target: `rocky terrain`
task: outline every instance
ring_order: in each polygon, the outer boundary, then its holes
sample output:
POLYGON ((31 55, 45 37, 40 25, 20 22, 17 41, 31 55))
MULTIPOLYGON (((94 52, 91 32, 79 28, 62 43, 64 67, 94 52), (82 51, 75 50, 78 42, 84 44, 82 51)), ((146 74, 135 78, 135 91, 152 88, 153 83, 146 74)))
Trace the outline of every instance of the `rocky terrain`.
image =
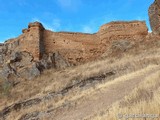
POLYGON ((101 26, 98 32, 93 34, 89 34, 68 32, 57 32, 46 30, 44 26, 39 22, 29 23, 28 28, 22 30, 22 35, 16 38, 7 40, 6 42, 0 44, 0 120, 117 120, 119 116, 116 116, 121 112, 123 118, 125 114, 151 114, 160 115, 160 105, 159 101, 160 97, 160 84, 159 80, 160 74, 160 25, 159 27, 160 21, 160 1, 156 0, 150 7, 148 11, 152 33, 149 33, 145 21, 114 21, 101 26))

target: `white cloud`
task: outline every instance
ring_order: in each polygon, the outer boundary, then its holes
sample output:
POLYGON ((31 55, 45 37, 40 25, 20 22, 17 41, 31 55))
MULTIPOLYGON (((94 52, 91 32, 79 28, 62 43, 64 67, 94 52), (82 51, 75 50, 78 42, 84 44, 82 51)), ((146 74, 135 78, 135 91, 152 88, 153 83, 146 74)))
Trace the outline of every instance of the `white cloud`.
POLYGON ((57 31, 60 27, 61 26, 60 19, 52 19, 54 20, 50 23, 42 21, 41 20, 37 18, 34 18, 30 21, 35 22, 36 21, 42 23, 46 30, 47 29, 53 31, 57 31))
POLYGON ((83 32, 86 33, 92 33, 93 32, 91 27, 89 26, 84 26, 83 28, 83 32))
POLYGON ((53 20, 52 24, 55 30, 57 30, 61 27, 61 23, 60 19, 53 19, 53 20))
POLYGON ((45 29, 53 31, 56 31, 52 26, 42 23, 45 28, 45 29))
POLYGON ((32 18, 31 22, 41 22, 38 18, 34 17, 36 18, 32 18))
POLYGON ((80 6, 82 3, 82 1, 80 0, 58 0, 58 2, 57 2, 60 7, 66 10, 76 11, 80 6))
POLYGON ((89 22, 84 25, 82 25, 82 30, 81 28, 82 32, 87 33, 93 33, 98 32, 100 26, 106 23, 111 21, 112 20, 114 19, 110 16, 111 17, 105 16, 97 18, 92 18, 89 22))

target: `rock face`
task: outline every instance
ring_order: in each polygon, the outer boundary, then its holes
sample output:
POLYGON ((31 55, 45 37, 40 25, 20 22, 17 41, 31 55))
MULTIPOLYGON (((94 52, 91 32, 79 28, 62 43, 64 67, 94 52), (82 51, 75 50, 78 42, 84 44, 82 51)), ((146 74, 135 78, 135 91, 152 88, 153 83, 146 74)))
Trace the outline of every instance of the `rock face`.
MULTIPOLYGON (((108 44, 116 40, 134 40, 138 37, 144 37, 148 34, 148 30, 144 21, 133 21, 127 22, 121 21, 113 22, 103 25, 97 33, 93 34, 88 34, 68 32, 53 32, 45 29, 42 24, 38 22, 30 23, 27 29, 22 30, 23 34, 16 38, 8 40, 4 44, 0 44, 0 65, 3 69, 2 68, 1 75, 6 79, 11 79, 13 80, 19 77, 25 79, 32 79, 39 75, 45 69, 55 68, 56 69, 63 69, 69 66, 73 65, 77 65, 88 61, 93 60, 99 57, 104 53, 107 48, 107 44, 108 44)), ((121 47, 125 47, 126 43, 123 45, 122 43, 121 47)))
POLYGON ((153 4, 150 6, 148 11, 150 23, 151 28, 153 33, 156 34, 160 35, 160 0, 155 0, 153 4))
POLYGON ((57 69, 63 69, 69 66, 71 66, 71 64, 62 57, 59 53, 60 52, 57 52, 53 53, 49 53, 47 56, 46 54, 42 56, 44 57, 40 60, 39 65, 40 69, 43 69, 41 70, 46 69, 54 68, 57 69))
POLYGON ((45 55, 46 57, 47 58, 43 57, 44 58, 39 61, 35 61, 33 56, 28 52, 15 52, 13 50, 11 54, 2 54, 4 57, 2 61, 2 69, 0 72, 0 77, 4 78, 6 80, 13 83, 17 83, 18 78, 31 80, 40 75, 43 70, 46 69, 53 68, 58 69, 62 69, 71 65, 63 59, 59 53, 50 53, 49 55, 45 55))

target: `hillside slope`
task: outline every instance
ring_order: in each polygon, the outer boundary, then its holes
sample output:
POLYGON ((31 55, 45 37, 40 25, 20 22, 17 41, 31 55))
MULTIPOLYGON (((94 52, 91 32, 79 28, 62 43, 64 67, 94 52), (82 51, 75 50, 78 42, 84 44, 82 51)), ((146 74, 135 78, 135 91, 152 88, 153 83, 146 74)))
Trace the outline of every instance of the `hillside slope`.
POLYGON ((94 34, 89 34, 65 32, 54 32, 46 30, 40 22, 29 23, 28 28, 23 30, 23 34, 16 38, 5 42, 4 44, 0 44, 0 120, 105 120, 130 119, 138 118, 141 120, 155 119, 160 120, 160 40, 160 17, 159 13, 160 9, 160 0, 155 0, 149 9, 149 16, 152 33, 149 33, 145 21, 119 21, 111 22, 102 26, 98 32, 94 34))
MULTIPOLYGON (((110 115, 111 119, 115 118, 117 113, 128 108, 119 108, 120 111, 116 111, 116 113, 108 113, 109 110, 119 106, 114 104, 121 101, 125 101, 124 98, 129 95, 133 93, 134 89, 138 89, 137 87, 142 84, 146 81, 151 81, 151 87, 144 89, 141 94, 145 97, 145 100, 138 96, 134 96, 134 101, 137 101, 136 105, 141 103, 143 99, 143 101, 150 99, 157 103, 159 101, 154 101, 154 97, 159 98, 157 91, 159 88, 159 81, 156 80, 159 79, 160 61, 160 49, 156 48, 157 49, 150 49, 142 51, 138 55, 127 53, 123 53, 123 56, 119 58, 112 57, 99 60, 74 67, 71 67, 64 70, 54 71, 56 70, 49 70, 45 71, 42 75, 31 81, 24 81, 18 84, 13 88, 9 88, 9 92, 5 96, 2 88, 2 94, 0 99, 2 102, 0 103, 1 113, 1 119, 12 120, 46 119, 57 120, 63 120, 94 119, 105 119, 106 116, 110 115), (152 92, 152 98, 149 97, 152 92)), ((159 108, 151 111, 155 114, 159 114, 159 108)), ((128 102, 123 102, 125 107, 128 106, 128 102)), ((129 105, 136 104, 132 102, 129 105)), ((137 111, 132 111, 136 114, 137 111)))

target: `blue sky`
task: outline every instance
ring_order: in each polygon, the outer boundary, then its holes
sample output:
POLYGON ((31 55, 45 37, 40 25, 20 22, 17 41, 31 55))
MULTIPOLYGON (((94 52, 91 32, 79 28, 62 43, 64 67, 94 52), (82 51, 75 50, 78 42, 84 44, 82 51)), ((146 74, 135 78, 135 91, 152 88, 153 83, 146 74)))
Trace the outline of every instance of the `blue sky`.
POLYGON ((100 26, 111 21, 123 20, 127 21, 134 20, 146 20, 148 26, 149 28, 148 13, 148 8, 154 0, 0 0, 0 42, 3 42, 8 39, 16 37, 20 35, 23 28, 27 28, 29 22, 39 21, 43 24, 45 28, 55 31, 68 31, 79 32, 92 33, 97 32, 100 26))

